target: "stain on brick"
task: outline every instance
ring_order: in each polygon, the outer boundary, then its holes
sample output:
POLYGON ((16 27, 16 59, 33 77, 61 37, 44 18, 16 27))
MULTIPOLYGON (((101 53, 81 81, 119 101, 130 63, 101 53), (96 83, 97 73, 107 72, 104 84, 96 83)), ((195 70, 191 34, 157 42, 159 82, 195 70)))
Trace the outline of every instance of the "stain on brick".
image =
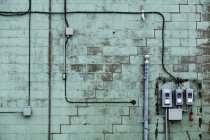
POLYGON ((210 12, 210 6, 207 6, 207 11, 210 12))
POLYGON ((202 47, 204 48, 201 48, 203 52, 202 51, 203 55, 209 55, 210 53, 210 48, 206 47, 202 47))
POLYGON ((210 95, 205 95, 204 94, 203 99, 210 104, 210 95))
POLYGON ((94 72, 103 71, 103 65, 101 64, 88 64, 87 67, 88 72, 94 72))
POLYGON ((88 98, 94 98, 95 96, 95 90, 84 90, 83 97, 87 99, 88 98))
POLYGON ((134 39, 132 40, 134 45, 135 46, 137 47, 142 46, 146 46, 146 44, 143 39, 134 39))
POLYGON ((112 63, 112 61, 113 57, 111 56, 103 56, 103 62, 106 63, 112 63))
POLYGON ((182 56, 181 59, 181 63, 184 64, 196 63, 197 61, 196 56, 182 56))
POLYGON ((98 47, 88 47, 87 50, 87 54, 90 55, 101 55, 103 51, 102 52, 102 48, 98 47))
POLYGON ((122 66, 119 64, 109 64, 105 65, 105 72, 111 72, 115 73, 122 72, 122 66))
POLYGON ((209 125, 208 131, 209 136, 210 134, 210 122, 209 120, 208 127, 209 125))
POLYGON ((199 28, 198 32, 200 32, 202 38, 210 38, 210 30, 206 29, 207 30, 200 30, 199 28))
POLYGON ((72 65, 71 66, 71 70, 77 72, 86 72, 86 65, 84 64, 74 64, 72 65))
POLYGON ((203 21, 210 21, 210 14, 203 14, 202 17, 203 17, 203 21))
POLYGON ((110 111, 106 108, 103 108, 98 111, 100 112, 104 115, 108 114, 109 112, 110 111))
POLYGON ((203 65, 203 72, 204 72, 208 71, 209 73, 210 69, 210 64, 207 64, 203 65))
POLYGON ((210 73, 204 73, 203 76, 203 80, 210 80, 210 73))
POLYGON ((210 61, 210 56, 204 56, 202 57, 203 59, 202 63, 204 63, 202 64, 209 63, 210 61))
POLYGON ((110 40, 107 38, 105 38, 104 41, 103 41, 100 43, 104 46, 111 46, 110 40))
POLYGON ((97 74, 96 77, 104 81, 112 81, 113 79, 113 74, 111 73, 104 73, 100 74, 97 74))
POLYGON ((202 72, 202 64, 197 64, 196 67, 196 72, 202 72))
POLYGON ((138 54, 143 55, 145 55, 149 53, 149 47, 138 47, 138 51, 137 49, 138 53, 138 54))
POLYGON ((174 65, 173 68, 173 72, 189 72, 189 65, 174 65))
POLYGON ((210 95, 208 95, 207 98, 208 103, 210 104, 210 95))

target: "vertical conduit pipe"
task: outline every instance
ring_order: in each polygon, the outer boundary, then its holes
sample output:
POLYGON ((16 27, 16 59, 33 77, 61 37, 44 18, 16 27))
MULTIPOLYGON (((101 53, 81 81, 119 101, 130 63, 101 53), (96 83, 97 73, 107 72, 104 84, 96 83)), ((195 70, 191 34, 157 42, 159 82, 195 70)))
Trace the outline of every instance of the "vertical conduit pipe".
POLYGON ((165 140, 168 140, 168 108, 166 108, 165 111, 165 140))
MULTIPOLYGON (((51 37, 52 39, 51 34, 51 14, 49 14, 48 21, 49 19, 49 25, 48 40, 48 91, 49 89, 48 98, 48 140, 51 140, 51 62, 52 64, 51 60, 51 56, 53 55, 51 53, 52 49, 51 51, 52 44, 51 37)), ((51 7, 52 5, 51 0, 49 0, 49 13, 52 13, 51 12, 51 7)))
POLYGON ((149 66, 149 62, 148 58, 149 60, 149 55, 145 55, 145 59, 144 72, 144 140, 148 140, 148 74, 149 66))
POLYGON ((28 49, 29 53, 29 57, 28 62, 29 63, 28 68, 29 66, 28 71, 28 106, 30 106, 31 94, 31 0, 29 0, 29 10, 28 8, 29 16, 29 29, 28 36, 29 50, 28 49))

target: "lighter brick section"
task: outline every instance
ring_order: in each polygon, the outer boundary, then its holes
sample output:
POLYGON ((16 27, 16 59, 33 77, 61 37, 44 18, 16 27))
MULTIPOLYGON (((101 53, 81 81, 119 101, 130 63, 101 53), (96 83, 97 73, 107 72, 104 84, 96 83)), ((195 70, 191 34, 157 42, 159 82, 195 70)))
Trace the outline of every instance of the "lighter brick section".
POLYGON ((137 54, 137 48, 135 47, 107 47, 103 48, 103 54, 106 55, 126 55, 127 56, 128 55, 137 54))
POLYGON ((74 133, 103 133, 103 132, 105 133, 112 132, 112 125, 63 125, 61 128, 61 133, 65 134, 67 133, 71 133, 69 134, 74 133))

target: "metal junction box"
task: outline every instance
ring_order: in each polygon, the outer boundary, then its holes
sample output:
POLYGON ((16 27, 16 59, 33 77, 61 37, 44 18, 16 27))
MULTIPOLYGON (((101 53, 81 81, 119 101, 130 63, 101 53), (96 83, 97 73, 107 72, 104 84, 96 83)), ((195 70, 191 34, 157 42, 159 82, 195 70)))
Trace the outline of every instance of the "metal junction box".
POLYGON ((181 89, 176 89, 176 105, 183 105, 183 90, 181 89))
POLYGON ((172 107, 172 90, 170 89, 162 89, 162 107, 172 107))
POLYGON ((189 88, 187 89, 186 90, 186 105, 193 105, 194 95, 193 96, 194 92, 193 94, 193 89, 189 88))
POLYGON ((26 107, 23 109, 23 116, 30 117, 32 114, 32 110, 30 106, 26 107))
POLYGON ((67 27, 65 32, 66 36, 70 36, 73 35, 73 31, 74 32, 73 28, 69 27, 67 27))
POLYGON ((171 120, 182 120, 182 109, 169 109, 168 115, 168 119, 171 120))

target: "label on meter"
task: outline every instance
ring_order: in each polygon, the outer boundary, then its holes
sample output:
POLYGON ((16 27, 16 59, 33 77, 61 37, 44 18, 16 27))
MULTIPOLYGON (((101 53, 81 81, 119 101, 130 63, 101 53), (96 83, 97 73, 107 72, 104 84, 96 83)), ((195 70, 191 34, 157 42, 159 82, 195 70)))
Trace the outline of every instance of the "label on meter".
POLYGON ((170 100, 169 99, 165 99, 165 104, 168 104, 166 105, 170 104, 170 100))
POLYGON ((177 103, 182 103, 182 100, 178 98, 177 101, 177 103))

